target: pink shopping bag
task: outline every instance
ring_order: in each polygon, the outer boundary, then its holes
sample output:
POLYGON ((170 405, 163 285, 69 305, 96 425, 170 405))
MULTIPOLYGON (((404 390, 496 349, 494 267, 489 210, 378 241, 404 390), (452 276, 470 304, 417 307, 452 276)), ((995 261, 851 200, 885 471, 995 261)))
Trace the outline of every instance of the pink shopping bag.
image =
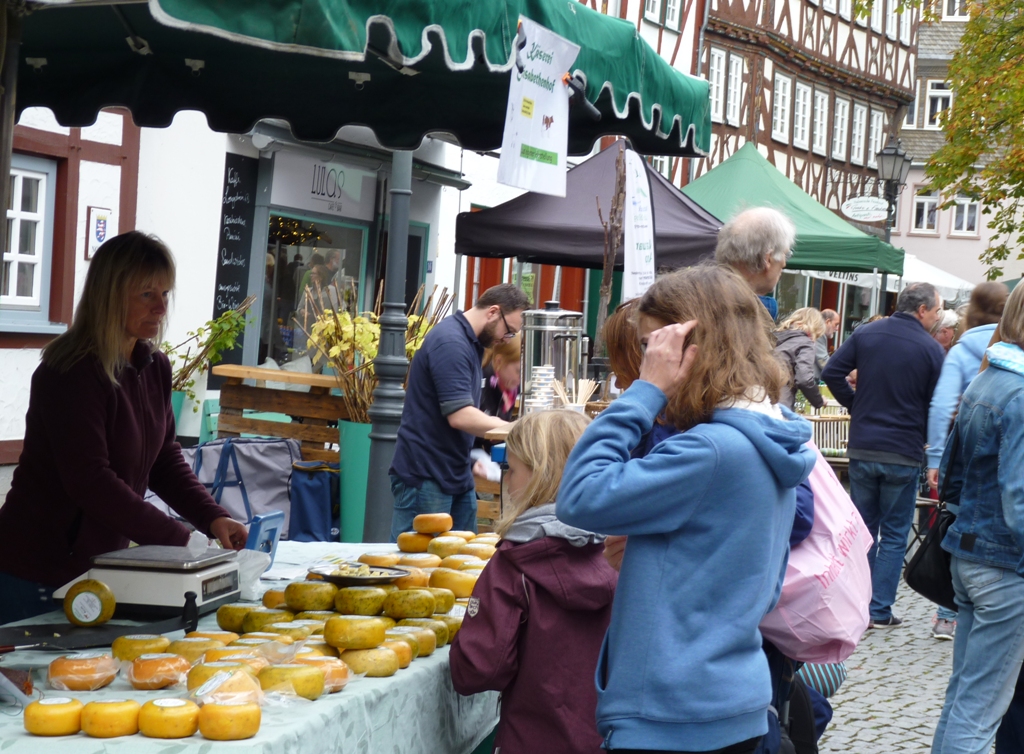
POLYGON ((817 455, 817 462, 808 479, 814 496, 814 523, 809 536, 791 551, 780 599, 775 608, 765 616, 760 625, 761 634, 787 656, 798 661, 820 663, 838 663, 852 654, 868 624, 872 588, 867 553, 872 544, 871 536, 851 499, 818 449, 809 443, 817 455))

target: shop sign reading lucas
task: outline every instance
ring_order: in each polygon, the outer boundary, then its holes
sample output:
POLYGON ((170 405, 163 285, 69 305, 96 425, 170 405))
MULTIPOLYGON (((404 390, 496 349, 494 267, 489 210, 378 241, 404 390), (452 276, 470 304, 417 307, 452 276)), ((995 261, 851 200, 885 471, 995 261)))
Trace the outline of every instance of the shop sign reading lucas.
POLYGON ((317 156, 299 152, 282 151, 275 154, 274 170, 271 192, 271 203, 277 207, 300 209, 352 219, 373 220, 376 174, 335 160, 325 161, 317 156))

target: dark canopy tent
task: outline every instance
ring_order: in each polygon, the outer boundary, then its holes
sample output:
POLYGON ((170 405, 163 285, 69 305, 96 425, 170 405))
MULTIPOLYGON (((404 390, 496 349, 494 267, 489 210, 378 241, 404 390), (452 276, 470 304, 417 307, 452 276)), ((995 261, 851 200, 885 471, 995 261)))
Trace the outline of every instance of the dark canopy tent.
MULTIPOLYGON (((603 265, 604 235, 597 209, 599 200, 603 216, 607 221, 615 182, 615 165, 619 145, 613 145, 568 171, 566 198, 528 193, 490 209, 458 214, 455 253, 480 257, 503 258, 515 257, 527 262, 599 269, 603 265)), ((659 268, 688 266, 713 255, 720 221, 673 186, 648 164, 654 211, 656 264, 659 268)), ((623 258, 621 250, 616 259, 616 268, 622 270, 623 258)))

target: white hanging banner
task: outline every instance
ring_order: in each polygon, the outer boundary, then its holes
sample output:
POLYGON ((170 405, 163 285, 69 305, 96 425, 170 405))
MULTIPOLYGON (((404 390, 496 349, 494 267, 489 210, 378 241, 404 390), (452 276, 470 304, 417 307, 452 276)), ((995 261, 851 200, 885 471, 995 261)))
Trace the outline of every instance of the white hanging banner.
POLYGON ((516 65, 512 69, 506 118, 497 177, 499 183, 541 193, 564 197, 566 189, 569 89, 563 80, 580 51, 580 47, 521 15, 519 20, 527 42, 517 57, 524 64, 521 72, 516 65))
POLYGON ((625 203, 623 220, 624 234, 624 271, 622 297, 624 301, 640 297, 655 280, 654 241, 654 229, 650 183, 643 158, 634 151, 627 148, 625 152, 625 203))

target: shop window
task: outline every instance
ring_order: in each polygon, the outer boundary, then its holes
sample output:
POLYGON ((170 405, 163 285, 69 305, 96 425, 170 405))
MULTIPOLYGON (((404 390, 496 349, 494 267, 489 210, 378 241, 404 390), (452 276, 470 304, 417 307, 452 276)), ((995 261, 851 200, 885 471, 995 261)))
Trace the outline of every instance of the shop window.
POLYGON ((724 99, 725 67, 726 54, 723 50, 712 48, 709 52, 709 69, 708 78, 712 121, 721 123, 723 119, 724 99))
POLYGON ((978 223, 980 211, 980 203, 960 193, 955 200, 951 234, 975 236, 978 234, 978 223))
POLYGON ((815 91, 814 96, 814 111, 813 152, 820 155, 825 155, 827 150, 827 144, 829 100, 829 95, 827 92, 815 91))
POLYGON ((915 198, 912 232, 935 233, 937 229, 938 209, 938 192, 921 189, 916 193, 915 198))
POLYGON ((846 161, 849 113, 849 102, 845 100, 837 99, 835 103, 835 117, 833 127, 832 157, 842 161, 846 161))
POLYGON ((851 130, 851 136, 850 159, 851 163, 858 165, 864 165, 864 156, 867 116, 867 106, 855 104, 853 108, 853 114, 851 130))
POLYGON ((772 104, 773 104, 772 138, 785 143, 789 141, 791 86, 791 78, 776 73, 775 79, 772 104))
POLYGON ((951 106, 952 93, 948 83, 941 81, 927 81, 927 96, 928 106, 926 122, 926 127, 936 129, 941 128, 940 119, 941 114, 951 106))
POLYGON ((809 86, 797 83, 795 88, 793 112, 793 145, 806 150, 809 145, 809 137, 811 129, 811 105, 812 91, 809 86))
POLYGON ((743 56, 729 55, 729 62, 726 119, 728 124, 734 126, 740 126, 743 77, 745 62, 743 56))
POLYGON ((877 168, 877 155, 883 147, 884 131, 884 113, 873 109, 871 113, 867 162, 868 168, 877 168))

